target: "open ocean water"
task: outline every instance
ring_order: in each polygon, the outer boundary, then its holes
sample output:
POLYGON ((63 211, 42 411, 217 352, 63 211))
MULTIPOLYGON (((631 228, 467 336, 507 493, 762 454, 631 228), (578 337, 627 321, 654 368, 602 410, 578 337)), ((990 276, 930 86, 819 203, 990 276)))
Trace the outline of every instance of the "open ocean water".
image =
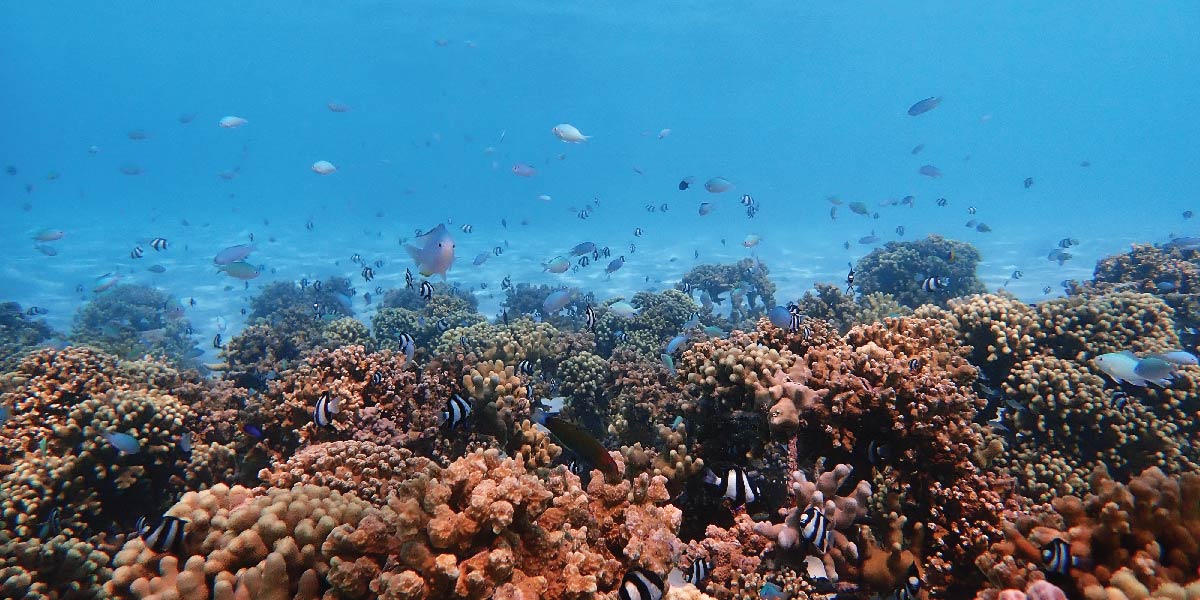
POLYGON ((475 296, 489 320, 502 312, 502 281, 572 287, 599 300, 673 288, 696 265, 755 258, 768 267, 778 305, 796 299, 822 281, 844 288, 848 266, 890 241, 915 241, 932 234, 973 244, 983 256, 976 273, 990 291, 1005 289, 1029 304, 1064 295, 1064 280, 1089 280, 1099 258, 1200 232, 1189 211, 1199 209, 1200 4, 1192 2, 560 2, 408 2, 184 3, 7 2, 0 5, 0 257, 0 299, 39 309, 37 318, 66 333, 104 275, 160 290, 183 304, 204 363, 220 361, 212 336, 235 337, 247 324, 243 310, 267 283, 348 277, 356 288, 354 315, 368 325, 384 290, 405 287, 405 268, 416 270, 403 244, 443 223, 457 246, 446 280, 475 296), (545 264, 588 240, 626 259, 619 271, 605 273, 608 258, 556 275, 545 264), (212 258, 226 247, 253 243, 248 262, 262 271, 247 283, 219 272, 212 258), (575 127, 588 139, 570 144, 551 131, 561 124, 575 127), (727 192, 709 193, 704 184, 716 176, 733 184, 727 192), (1047 258, 1065 239, 1074 241, 1065 260, 1047 258), (933 97, 933 109, 911 116, 910 106, 933 97), (337 170, 317 173, 318 160, 337 170))

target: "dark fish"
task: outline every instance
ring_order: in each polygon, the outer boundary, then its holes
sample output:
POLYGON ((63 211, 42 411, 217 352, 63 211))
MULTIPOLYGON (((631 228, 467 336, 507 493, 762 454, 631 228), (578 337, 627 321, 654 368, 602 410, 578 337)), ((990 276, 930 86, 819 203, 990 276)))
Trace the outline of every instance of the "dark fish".
POLYGON ((1043 295, 1044 294, 1050 294, 1052 290, 1051 286, 1047 285, 1042 288, 1043 295))
POLYGON ((886 598, 889 600, 918 600, 923 583, 921 579, 915 562, 910 566, 905 579, 900 586, 891 592, 886 598))
POLYGON ((1023 184, 1025 189, 1029 189, 1032 186, 1034 182, 1032 177, 1028 177, 1024 179, 1023 184))
POLYGON ((660 205, 659 210, 662 212, 667 212, 669 209, 668 203, 664 203, 660 205))
POLYGON ((1182 216, 1184 220, 1190 219, 1194 216, 1194 212, 1191 210, 1187 210, 1182 213, 1182 216))
POLYGON ((749 194, 745 194, 741 197, 740 202, 741 204, 748 207, 754 205, 755 201, 753 197, 749 194))
POLYGON ((692 563, 683 576, 686 581, 698 587, 699 587, 704 580, 708 578, 713 568, 713 564, 709 561, 704 560, 697 558, 692 563))
POLYGON ((731 467, 723 475, 718 476, 710 470, 705 471, 704 482, 722 489, 722 497, 731 501, 735 507, 755 502, 761 492, 756 485, 752 483, 744 470, 738 467, 731 467))
POLYGON ((414 285, 414 278, 409 268, 405 268, 405 279, 406 289, 412 289, 414 285))
POLYGON ((595 332, 596 321, 596 317, 594 312, 590 304, 587 304, 585 311, 585 326, 588 331, 595 332))
POLYGON ((1069 238, 1062 238, 1058 243, 1058 247, 1066 249, 1079 244, 1079 242, 1077 239, 1069 238))
POLYGON ((338 411, 339 398, 335 397, 331 399, 326 391, 318 400, 313 410, 312 416, 314 424, 318 427, 325 427, 331 424, 334 416, 338 411))
POLYGON ((873 465, 879 465, 885 463, 890 458, 891 448, 885 444, 881 444, 872 439, 868 444, 866 455, 869 462, 873 465))
POLYGON ((473 232, 473 225, 468 224, 464 224, 460 226, 460 230, 464 233, 468 233, 468 234, 473 232))
POLYGON ((851 202, 848 206, 850 210, 856 214, 863 215, 869 215, 869 210, 865 203, 861 202, 851 202))
MULTIPOLYGON (((848 262, 848 273, 846 277, 847 292, 848 294, 853 287, 856 272, 852 263, 848 262)), ((800 309, 793 304, 788 306, 790 312, 794 315, 799 312, 800 309), (794 311, 792 307, 796 307, 794 311)))
POLYGON ((648 570, 639 567, 627 571, 622 580, 618 593, 618 600, 662 600, 666 587, 661 577, 657 574, 648 570))
POLYGON ((925 291, 930 293, 944 289, 949 283, 949 279, 944 277, 927 277, 922 281, 921 288, 925 291))
POLYGON ((212 342, 213 348, 218 349, 222 349, 222 337, 220 333, 216 333, 214 337, 212 342))
POLYGON ((922 365, 920 358, 914 358, 909 361, 909 366, 911 371, 915 372, 920 370, 922 365))
POLYGON ((169 243, 165 238, 157 237, 152 240, 150 244, 155 251, 160 251, 168 249, 169 243))
POLYGON ((362 269, 361 274, 365 281, 369 282, 373 280, 375 276, 375 272, 371 267, 367 266, 362 269))
POLYGON ((938 167, 928 164, 922 166, 918 169, 918 173, 925 176, 933 178, 939 178, 943 176, 943 174, 938 167))
POLYGON ((495 256, 499 256, 503 254, 504 250, 505 249, 501 246, 497 246, 493 248, 493 253, 495 256))
POLYGON ((879 240, 878 236, 873 232, 869 235, 863 237, 859 239, 859 243, 864 245, 877 243, 879 240))
POLYGON ((156 264, 147 268, 148 271, 159 274, 166 272, 166 267, 160 264, 156 264))
POLYGON ((1070 568, 1081 567, 1081 561, 1071 553, 1070 544, 1061 538, 1056 538, 1041 550, 1041 553, 1043 562, 1048 571, 1060 575, 1068 575, 1070 568))
POLYGON ((32 306, 26 310, 25 314, 29 316, 36 316, 41 315, 48 314, 48 309, 36 306, 32 306))
POLYGON ((143 249, 140 245, 133 248, 130 252, 130 257, 134 259, 138 259, 142 258, 144 253, 143 249))
POLYGON ((419 295, 426 301, 431 301, 434 291, 433 286, 427 281, 422 281, 420 287, 419 295))
POLYGON ((920 153, 925 148, 925 144, 919 144, 912 148, 911 153, 912 155, 916 155, 920 153))
POLYGON ((450 327, 450 323, 446 317, 442 317, 435 322, 435 326, 439 333, 445 333, 450 327))
POLYGON ((678 184, 678 188, 680 191, 684 191, 688 189, 694 181, 695 177, 689 176, 682 179, 678 184))
POLYGON ((1023 275, 1023 271, 1019 270, 1015 270, 1011 275, 1011 279, 1018 280, 1022 278, 1024 274, 1023 275))
POLYGON ((573 423, 537 410, 534 414, 534 420, 544 426, 564 445, 582 459, 610 477, 615 477, 618 473, 618 466, 605 447, 594 437, 584 429, 573 423))
POLYGON ((827 551, 832 535, 832 530, 828 519, 822 510, 815 506, 811 506, 801 514, 799 521, 801 536, 809 545, 819 553, 823 554, 827 551))
POLYGON ((138 534, 142 539, 146 547, 152 551, 158 553, 181 550, 185 537, 185 529, 189 521, 173 516, 163 516, 156 526, 149 526, 144 518, 139 518, 137 525, 138 534))
POLYGON ((906 230, 904 226, 900 225, 901 226, 897 226, 896 231, 895 229, 897 235, 902 237, 903 236, 904 236, 906 230))
POLYGON ((591 259, 587 256, 581 256, 577 262, 579 267, 587 267, 590 263, 591 259))
POLYGON ((534 363, 527 359, 522 359, 518 364, 517 371, 529 376, 532 376, 534 372, 534 363))
POLYGON ((372 375, 370 382, 373 385, 377 386, 381 384, 383 380, 383 376, 382 371, 376 370, 372 375))
POLYGON ((449 429, 453 429, 463 424, 472 411, 473 407, 472 402, 455 393, 447 402, 446 408, 441 415, 441 425, 449 429))
POLYGON ((991 232, 992 228, 985 223, 982 222, 975 226, 976 231, 983 233, 991 232))
POLYGON ((948 201, 947 199, 943 197, 944 198, 938 198, 936 201, 936 205, 940 207, 944 207, 948 205, 948 201))
POLYGON ((644 232, 643 232, 642 228, 638 227, 634 229, 633 234, 636 237, 640 237, 642 236, 644 232))
POLYGON ((925 113, 939 106, 942 100, 942 97, 930 97, 921 100, 911 105, 907 112, 908 116, 917 116, 925 113))
POLYGON ((56 507, 50 513, 40 527, 39 526, 37 537, 42 540, 47 540, 59 534, 62 530, 61 521, 60 517, 61 513, 60 509, 56 507))
POLYGON ((262 430, 259 426, 251 424, 244 424, 242 428, 244 432, 253 437, 260 439, 264 438, 264 434, 262 430))

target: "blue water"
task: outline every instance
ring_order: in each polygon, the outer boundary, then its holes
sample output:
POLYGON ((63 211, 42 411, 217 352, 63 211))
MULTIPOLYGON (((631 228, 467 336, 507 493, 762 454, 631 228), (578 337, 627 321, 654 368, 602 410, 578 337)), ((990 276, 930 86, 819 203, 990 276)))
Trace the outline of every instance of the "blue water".
POLYGON ((266 281, 347 275, 365 288, 401 286, 406 259, 398 240, 452 219, 459 254, 449 280, 478 287, 484 313, 496 312, 500 279, 572 285, 604 297, 669 286, 693 265, 757 255, 770 267, 782 299, 797 297, 817 281, 842 281, 846 264, 871 250, 856 241, 874 231, 885 241, 935 233, 971 242, 982 250, 981 279, 996 289, 1018 268, 1026 277, 1007 287, 1030 301, 1065 278, 1088 278, 1098 258, 1143 242, 1196 231, 1179 214, 1199 207, 1195 63, 1200 53, 1200 5, 1192 3, 759 3, 749 6, 712 2, 599 3, 509 2, 84 4, 7 2, 0 7, 0 81, 6 98, 0 116, 0 164, 18 168, 16 176, 1 175, 0 298, 47 308, 50 323, 65 330, 96 276, 111 271, 198 302, 190 319, 208 336, 221 316, 235 333, 247 298, 266 281), (609 246, 628 261, 610 280, 596 267, 562 275, 542 274, 540 264, 585 239, 609 246), (249 287, 216 272, 210 261, 221 247, 247 242, 252 233, 260 249, 250 260, 270 269, 249 287), (53 258, 34 250, 30 235, 44 227, 66 230, 53 258), (881 214, 878 220, 853 215, 843 205, 832 222, 827 196, 866 202, 881 214), (375 282, 363 285, 350 255, 385 261, 375 282), (1044 256, 1068 235, 1083 242, 1061 268, 1044 256), (595 137, 582 145, 563 144, 550 133, 561 122, 595 137), (737 184, 731 193, 708 195, 699 184, 717 174, 737 184), (916 118, 904 113, 913 101, 942 95, 942 106, 916 118), (970 205, 995 231, 983 234, 963 227, 970 205), (475 268, 471 258, 507 241, 508 251, 475 268), (750 220, 736 200, 752 193, 762 211, 750 220), (514 162, 532 163, 539 174, 526 180, 509 172, 514 162), (322 178, 308 167, 326 159, 340 170, 322 178), (249 119, 239 130, 216 126, 226 114, 249 119), (937 165, 945 176, 935 180, 916 173, 921 164, 937 165), (156 235, 170 240, 171 249, 157 254, 147 244, 156 235), (594 197, 601 204, 587 221, 576 213, 594 197), (917 207, 875 205, 912 194, 917 207), (752 250, 739 245, 749 233, 764 240, 752 250), (682 193, 675 184, 689 174, 698 182, 682 193), (701 201, 718 205, 706 218, 696 214, 701 201), (644 205, 664 203, 670 211, 648 213, 644 205), (121 165, 137 165, 140 176, 119 173, 121 165), (349 112, 329 111, 328 102, 346 103, 349 112), (168 270, 160 276, 145 271, 156 262, 168 270), (147 256, 128 257, 139 243, 147 256))

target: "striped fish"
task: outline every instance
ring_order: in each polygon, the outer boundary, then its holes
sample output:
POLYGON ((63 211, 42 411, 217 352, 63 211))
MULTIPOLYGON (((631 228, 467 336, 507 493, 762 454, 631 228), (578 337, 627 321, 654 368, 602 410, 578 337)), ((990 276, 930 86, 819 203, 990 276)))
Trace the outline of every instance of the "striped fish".
POLYGON ((927 277, 922 282, 921 286, 924 291, 928 292, 932 292, 944 289, 945 287, 949 285, 949 278, 941 277, 927 277))
POLYGON ((1048 571, 1061 575, 1066 575, 1071 568, 1080 566, 1080 560, 1072 554, 1070 544, 1061 538, 1055 538, 1049 545, 1042 549, 1042 559, 1048 571))
POLYGON ((370 380, 371 384, 377 386, 381 384, 383 380, 383 376, 381 371, 375 371, 372 376, 370 380))
POLYGON ((811 506, 801 514, 799 522, 802 538, 821 554, 827 552, 831 540, 832 534, 829 521, 822 510, 815 506, 811 506))
POLYGON ((429 301, 431 300, 434 292, 433 286, 427 281, 422 281, 420 285, 420 295, 424 300, 429 301))
POLYGON ((441 424, 449 429, 453 429, 463 424, 472 411, 472 403, 456 393, 447 401, 446 410, 441 413, 441 424))
POLYGON ((710 470, 706 471, 704 478, 705 482, 718 487, 723 491, 722 497, 730 500, 736 506, 754 502, 761 492, 751 481, 743 469, 736 467, 730 467, 721 478, 710 470))
POLYGON ((144 251, 140 245, 133 248, 130 253, 130 257, 134 259, 138 259, 143 257, 144 251))
POLYGON ((620 587, 618 596, 620 600, 662 600, 665 588, 662 578, 657 574, 642 568, 635 568, 626 572, 620 587))
POLYGON ((684 575, 684 580, 698 587, 699 587, 704 580, 708 578, 713 568, 713 564, 709 561, 697 558, 692 563, 684 575))
POLYGON ((587 304, 585 311, 585 325, 587 330, 593 332, 595 331, 596 323, 596 316, 590 304, 587 304))
POLYGON ((406 332, 400 334, 399 339, 399 349, 406 355, 406 362, 411 362, 415 353, 415 338, 406 332))
POLYGON ((151 527, 146 521, 144 517, 139 518, 137 524, 138 534, 142 539, 146 547, 154 552, 161 553, 180 549, 185 539, 185 528, 189 521, 173 516, 163 516, 157 526, 151 527))
POLYGON ((526 375, 532 376, 534 372, 534 365, 529 359, 523 359, 518 364, 518 372, 522 373, 526 375))
POLYGON ((405 281, 406 289, 411 289, 414 285, 414 279, 410 269, 406 268, 405 273, 405 281))
POLYGON ((324 393, 318 400, 315 406, 312 414, 314 424, 319 427, 325 427, 331 424, 333 417, 338 411, 338 398, 330 398, 328 393, 324 393))
POLYGON ((160 251, 168 249, 169 243, 165 238, 157 237, 150 242, 151 247, 156 251, 160 251))

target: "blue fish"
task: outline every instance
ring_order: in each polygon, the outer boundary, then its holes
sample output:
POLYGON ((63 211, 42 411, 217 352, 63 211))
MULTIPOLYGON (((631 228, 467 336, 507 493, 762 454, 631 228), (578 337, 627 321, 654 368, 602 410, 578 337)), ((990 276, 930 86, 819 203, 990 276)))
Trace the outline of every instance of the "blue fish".
POLYGON ((118 450, 120 454, 137 454, 140 450, 140 443, 138 439, 128 434, 108 432, 101 434, 112 446, 118 450))
POLYGON ((686 334, 679 334, 670 340, 665 349, 666 354, 670 355, 675 353, 679 348, 681 346, 689 340, 689 336, 686 334))
POLYGON ((243 431, 248 434, 255 438, 262 439, 264 436, 262 429, 259 426, 251 424, 245 424, 243 427, 243 431))
POLYGON ((767 582, 760 588, 759 597, 764 600, 786 600, 789 596, 776 584, 769 582, 767 582))
POLYGON ((908 109, 907 114, 911 116, 917 116, 925 113, 938 107, 942 101, 942 97, 929 97, 915 103, 908 109))
POLYGON ((1176 351, 1168 352, 1153 355, 1152 358, 1156 358, 1166 362, 1178 365, 1196 365, 1200 364, 1200 360, 1193 354, 1189 352, 1180 350, 1176 351))
POLYGON ((676 371, 673 357, 669 354, 662 354, 661 357, 663 363, 666 367, 671 375, 676 375, 676 371))

